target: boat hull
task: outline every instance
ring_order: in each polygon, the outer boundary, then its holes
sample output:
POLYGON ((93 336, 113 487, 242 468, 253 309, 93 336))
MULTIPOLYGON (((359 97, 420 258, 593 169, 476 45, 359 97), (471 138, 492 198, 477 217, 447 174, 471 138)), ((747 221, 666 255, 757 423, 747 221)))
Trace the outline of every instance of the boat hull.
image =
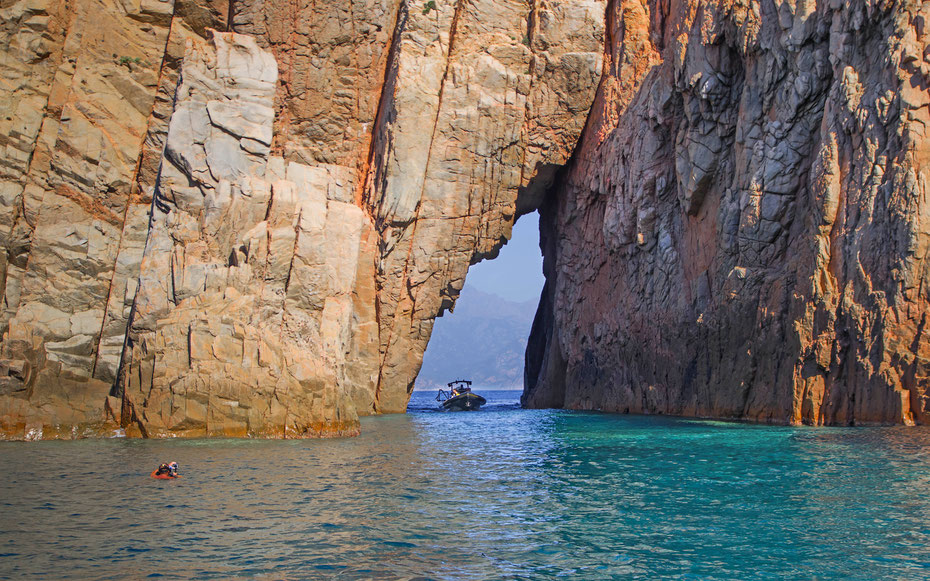
POLYGON ((450 398, 441 404, 442 409, 448 411, 478 411, 480 407, 486 403, 486 398, 472 393, 465 393, 450 398))

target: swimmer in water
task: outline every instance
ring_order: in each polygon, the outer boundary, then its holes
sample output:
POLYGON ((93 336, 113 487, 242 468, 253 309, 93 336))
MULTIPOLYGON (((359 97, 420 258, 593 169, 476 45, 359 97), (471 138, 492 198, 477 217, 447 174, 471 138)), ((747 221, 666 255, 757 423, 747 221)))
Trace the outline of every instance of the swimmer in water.
POLYGON ((159 479, 170 479, 179 478, 178 469, 179 467, 177 462, 171 462, 169 463, 162 463, 156 470, 152 472, 151 477, 159 479))

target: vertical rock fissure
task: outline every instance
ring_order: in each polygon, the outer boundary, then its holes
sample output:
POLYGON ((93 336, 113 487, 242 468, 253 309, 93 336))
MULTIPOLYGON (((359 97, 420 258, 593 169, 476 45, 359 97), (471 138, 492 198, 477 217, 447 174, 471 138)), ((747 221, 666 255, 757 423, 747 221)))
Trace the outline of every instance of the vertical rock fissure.
MULTIPOLYGON (((524 123, 523 130, 525 139, 529 132, 528 121, 530 117, 531 101, 531 96, 536 83, 536 66, 535 44, 537 13, 540 0, 531 0, 529 13, 526 21, 527 33, 526 31, 527 46, 531 52, 528 70, 530 81, 526 102, 524 108, 524 123)), ((521 192, 525 183, 526 161, 528 153, 528 148, 524 147, 522 153, 522 158, 520 166, 520 178, 521 192)))
MULTIPOLYGON (((297 214, 294 227, 295 237, 291 252, 291 257, 284 285, 284 301, 286 302, 287 293, 290 287, 291 278, 294 267, 294 264, 298 257, 298 249, 300 240, 301 228, 302 211, 297 214)), ((286 320, 287 312, 286 308, 284 308, 284 303, 282 303, 282 320, 286 320)))
MULTIPOLYGON (((127 319, 122 348, 113 385, 109 394, 114 397, 121 397, 124 401, 123 410, 127 409, 126 405, 125 376, 126 369, 129 365, 127 357, 132 351, 133 344, 132 339, 132 329, 137 311, 138 288, 137 286, 127 319)), ((152 191, 152 199, 149 205, 146 238, 143 248, 148 247, 150 239, 154 231, 155 210, 162 207, 166 214, 170 209, 158 203, 161 190, 161 182, 162 168, 166 160, 165 154, 167 146, 167 138, 162 146, 152 191)), ((176 108, 178 96, 177 92, 183 81, 183 69, 179 69, 178 76, 172 95, 172 102, 169 110, 173 112, 176 108)), ((121 423, 124 427, 129 423, 129 418, 122 418, 121 423)), ((174 278, 172 273, 172 285, 174 278)))
MULTIPOLYGON (((134 170, 131 179, 125 207, 120 226, 120 238, 116 248, 116 255, 119 256, 123 246, 127 218, 132 207, 133 187, 137 183, 144 156, 146 152, 144 147, 145 137, 139 149, 134 170)), ((107 323, 114 282, 118 270, 114 264, 107 290, 100 330, 94 352, 94 358, 90 377, 96 377, 101 343, 104 338, 104 333, 107 323)), ((171 24, 165 38, 165 43, 162 49, 162 58, 158 67, 159 73, 155 86, 157 91, 165 74, 166 62, 168 55, 168 46, 171 36, 170 32, 171 24)), ((153 99, 151 109, 148 116, 147 127, 151 127, 153 123, 153 115, 157 100, 153 99)), ((172 4, 172 22, 174 18, 175 4, 172 4)), ((127 331, 123 331, 126 336, 131 321, 127 321, 127 331)))
MULTIPOLYGON (((423 181, 414 213, 414 217, 409 226, 411 228, 410 241, 401 277, 407 293, 411 301, 410 318, 411 326, 415 315, 415 302, 409 283, 409 271, 415 240, 416 231, 424 194, 427 186, 432 156, 442 108, 444 91, 452 61, 459 16, 465 0, 456 0, 450 26, 449 43, 447 50, 445 68, 439 85, 437 106, 432 125, 432 130, 425 163, 423 181)), ((387 363, 396 326, 400 323, 396 317, 389 329, 387 339, 384 343, 385 349, 379 367, 378 380, 375 391, 375 398, 376 405, 380 398, 383 386, 384 368, 387 363)), ((412 377, 407 388, 408 394, 416 377, 412 377)))
MULTIPOLYGON (((431 137, 427 152, 427 156, 424 168, 424 175, 420 193, 419 200, 422 200, 428 180, 435 141, 439 125, 439 121, 442 110, 445 87, 452 61, 456 38, 456 33, 461 10, 465 0, 456 0, 453 15, 450 26, 449 43, 444 71, 439 85, 438 96, 438 101, 434 118, 432 125, 431 137)), ((420 202, 418 200, 417 209, 412 224, 415 233, 417 222, 419 215, 420 202)), ((413 235, 411 235, 411 243, 412 245, 413 235)))
POLYGON ((234 27, 235 7, 236 5, 235 0, 228 0, 228 4, 226 18, 226 32, 234 32, 234 27))
POLYGON ((386 118, 392 102, 394 95, 402 34, 405 30, 409 11, 407 0, 401 0, 397 5, 393 20, 393 29, 391 42, 387 57, 374 121, 372 127, 372 134, 369 144, 368 152, 364 166, 360 170, 360 177, 357 181, 357 189, 354 202, 374 218, 375 214, 369 203, 365 203, 365 191, 374 192, 376 186, 374 182, 375 177, 372 173, 372 167, 379 147, 387 149, 388 143, 379 143, 379 134, 386 134, 386 118))

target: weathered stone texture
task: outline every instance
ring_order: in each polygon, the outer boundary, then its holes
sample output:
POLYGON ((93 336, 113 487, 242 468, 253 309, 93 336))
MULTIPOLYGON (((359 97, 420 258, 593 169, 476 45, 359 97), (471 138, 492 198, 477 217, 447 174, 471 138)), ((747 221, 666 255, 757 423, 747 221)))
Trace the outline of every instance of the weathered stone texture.
POLYGON ((5 160, 23 160, 3 176, 4 231, 3 326, 2 361, 9 373, 0 380, 0 405, 3 428, 15 435, 71 433, 79 432, 105 421, 104 403, 111 384, 93 378, 106 302, 128 206, 129 192, 152 105, 173 8, 172 2, 117 3, 104 0, 89 0, 73 3, 16 2, 4 10, 4 31, 10 33, 10 49, 3 52, 4 81, 10 88, 2 92, 7 121, 21 126, 5 135, 18 137, 8 145, 5 160))
POLYGON ((338 319, 348 313, 363 214, 356 205, 327 199, 327 194, 342 189, 352 192, 352 182, 321 168, 311 168, 270 156, 277 68, 273 57, 248 36, 214 33, 210 42, 189 38, 168 136, 136 295, 124 389, 124 419, 144 435, 235 435, 290 436, 351 434, 357 432, 357 416, 336 380, 335 364, 344 352, 338 319))
POLYGON ((608 64, 586 129, 564 181, 543 208, 542 228, 547 284, 527 352, 525 405, 821 424, 924 423, 930 422, 930 345, 925 332, 930 295, 927 285, 930 220, 927 192, 930 59, 926 26, 930 4, 913 1, 795 1, 629 2, 618 0, 608 9, 608 64))
POLYGON ((7 438, 74 437, 123 429, 131 435, 319 436, 356 433, 359 414, 404 410, 436 316, 453 307, 470 264, 496 255, 518 216, 542 204, 547 283, 527 355, 527 404, 809 423, 927 423, 930 345, 924 335, 928 300, 926 168, 930 66, 924 2, 717 0, 707 2, 490 0, 404 1, 211 0, 17 0, 0 7, 0 333, 0 430, 7 438))
POLYGON ((143 0, 140 4, 87 0, 61 5, 24 0, 3 9, 2 112, 7 113, 0 169, 0 232, 4 245, 0 404, 3 432, 9 437, 70 437, 122 428, 131 435, 341 435, 357 431, 357 414, 404 410, 436 315, 454 304, 469 264, 498 252, 518 215, 535 207, 555 168, 567 160, 594 96, 602 61, 604 1, 546 2, 459 0, 427 5, 396 0, 356 0, 332 4, 286 0, 246 0, 238 3, 143 0))
POLYGON ((385 79, 385 72, 398 15, 407 9, 407 3, 396 0, 348 0, 344 2, 312 2, 305 0, 265 0, 234 3, 234 31, 254 36, 259 45, 273 52, 279 67, 279 80, 275 103, 275 152, 290 161, 342 165, 357 171, 367 162, 373 128, 385 79))
POLYGON ((381 232, 383 250, 378 265, 378 306, 382 357, 375 409, 379 411, 403 411, 409 398, 436 315, 453 306, 470 264, 494 255, 508 238, 517 213, 534 208, 551 176, 551 167, 566 162, 591 102, 602 64, 603 2, 535 3, 475 0, 441 4, 427 13, 412 9, 400 17, 404 27, 396 40, 394 68, 389 73, 393 99, 382 104, 383 122, 375 136, 373 162, 365 198, 381 232))

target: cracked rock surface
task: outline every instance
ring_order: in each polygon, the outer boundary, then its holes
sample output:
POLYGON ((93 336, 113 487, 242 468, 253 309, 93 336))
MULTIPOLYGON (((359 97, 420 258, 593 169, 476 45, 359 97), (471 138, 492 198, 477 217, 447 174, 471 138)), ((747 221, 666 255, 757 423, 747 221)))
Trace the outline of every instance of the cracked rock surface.
POLYGON ((535 209, 559 166, 568 159, 593 101, 603 64, 604 0, 574 2, 451 0, 426 10, 419 2, 376 0, 318 3, 296 0, 188 1, 18 0, 1 7, 0 93, 0 229, 3 307, 0 316, 0 431, 8 438, 66 438, 113 433, 152 437, 208 435, 294 437, 356 434, 360 414, 404 411, 436 316, 454 305, 469 265, 498 253, 519 214, 535 209))
POLYGON ((615 1, 608 7, 608 61, 588 125, 564 179, 543 207, 541 224, 547 283, 527 351, 525 404, 640 413, 739 418, 780 423, 853 424, 930 422, 930 344, 927 337, 930 206, 927 189, 930 62, 929 3, 914 1, 748 1, 652 2, 615 1))
POLYGON ((337 3, 300 0, 11 0, 0 7, 0 428, 3 438, 68 438, 94 435, 315 437, 355 434, 359 415, 405 410, 435 318, 454 307, 470 264, 496 256, 519 216, 540 207, 547 283, 527 351, 525 404, 818 424, 928 423, 930 344, 926 338, 928 221, 926 127, 930 122, 928 4, 914 0, 712 0, 704 2, 657 0, 349 0, 337 3))

